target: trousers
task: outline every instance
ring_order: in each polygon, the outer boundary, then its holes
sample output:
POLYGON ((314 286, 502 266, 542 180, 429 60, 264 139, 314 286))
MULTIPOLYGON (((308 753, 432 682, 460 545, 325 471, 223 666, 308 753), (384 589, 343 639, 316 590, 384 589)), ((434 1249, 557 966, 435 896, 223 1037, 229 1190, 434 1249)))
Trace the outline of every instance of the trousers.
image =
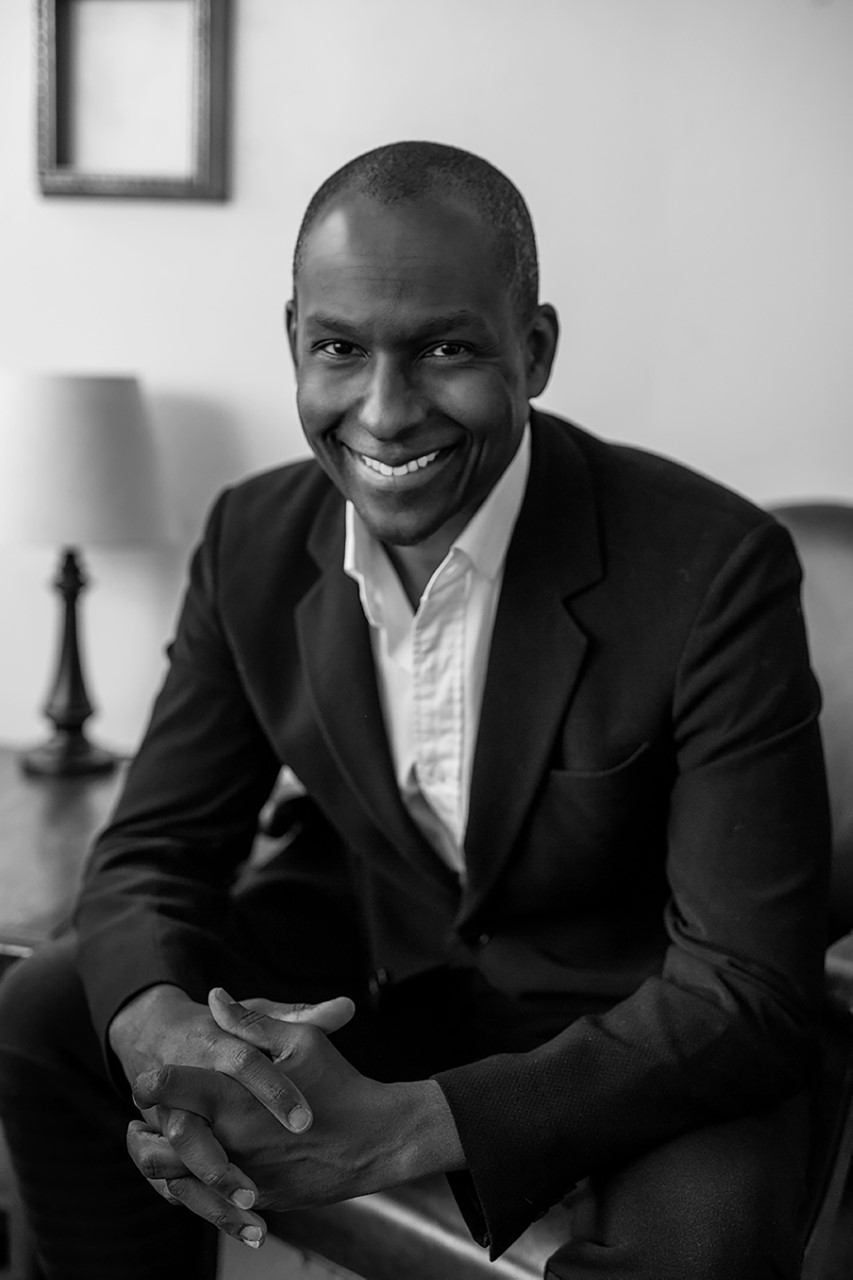
MULTIPOLYGON (((76 937, 70 932, 14 968, 0 984, 0 1112, 24 1210, 44 1280, 214 1280, 216 1233, 181 1207, 169 1205, 151 1190, 131 1162, 124 1146, 127 1123, 135 1114, 129 1092, 116 1083, 91 1022, 77 965, 76 937)), ((809 1143, 809 1099, 802 1095, 763 1112, 684 1134, 622 1167, 592 1178, 573 1194, 573 1235, 549 1260, 545 1274, 550 1280, 670 1280, 797 1280, 803 1248, 798 1225, 809 1143)), ((287 888, 286 901, 272 877, 235 892, 233 923, 223 938, 221 984, 239 999, 261 994, 275 999, 312 1001, 336 994, 351 994, 359 1012, 336 1036, 337 1047, 364 1072, 380 1079, 417 1079, 451 1064, 502 1051, 522 1053, 556 1031, 564 1011, 534 1002, 526 1004, 489 988, 475 973, 435 971, 377 1000, 360 942, 347 911, 287 888)))

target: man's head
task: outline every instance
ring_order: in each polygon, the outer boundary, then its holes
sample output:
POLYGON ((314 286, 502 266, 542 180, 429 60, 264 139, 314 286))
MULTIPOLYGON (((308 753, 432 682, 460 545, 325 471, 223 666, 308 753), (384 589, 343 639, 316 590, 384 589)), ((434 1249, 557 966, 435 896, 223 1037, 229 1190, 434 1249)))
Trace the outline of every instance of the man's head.
POLYGON ((538 304, 535 241, 523 198, 504 176, 476 156, 430 143, 399 143, 371 152, 341 169, 321 187, 305 214, 294 259, 294 296, 287 310, 288 334, 297 374, 297 401, 305 434, 318 460, 375 535, 391 547, 423 547, 437 564, 513 458, 528 414, 528 401, 547 384, 558 336, 554 308, 538 304))
POLYGON ((335 200, 343 196, 365 195, 386 208, 430 198, 451 196, 475 209, 492 239, 495 267, 510 290, 521 324, 528 322, 537 305, 539 287, 537 250, 533 225, 527 205, 518 189, 502 172, 480 157, 455 147, 428 142, 416 141, 388 144, 358 156, 337 170, 322 184, 308 204, 297 238, 293 261, 294 296, 304 255, 305 241, 315 223, 335 200))

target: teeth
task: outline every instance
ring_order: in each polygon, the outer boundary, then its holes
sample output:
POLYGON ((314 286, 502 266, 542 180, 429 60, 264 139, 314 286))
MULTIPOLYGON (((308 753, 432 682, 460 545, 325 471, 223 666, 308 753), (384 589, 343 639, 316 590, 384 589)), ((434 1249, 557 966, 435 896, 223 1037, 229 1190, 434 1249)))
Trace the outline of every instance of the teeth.
POLYGON ((393 467, 365 455, 360 455, 361 459, 368 468, 383 476, 392 477, 400 477, 428 466, 436 459, 440 450, 423 455, 397 467, 393 467))

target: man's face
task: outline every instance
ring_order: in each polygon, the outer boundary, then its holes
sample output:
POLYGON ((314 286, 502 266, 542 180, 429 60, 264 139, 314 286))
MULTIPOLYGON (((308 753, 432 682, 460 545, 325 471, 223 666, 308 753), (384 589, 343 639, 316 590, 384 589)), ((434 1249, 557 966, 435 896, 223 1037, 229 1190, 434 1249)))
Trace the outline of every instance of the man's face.
POLYGON ((523 328, 514 313, 512 298, 495 265, 491 234, 469 205, 447 201, 411 202, 389 208, 353 195, 330 207, 310 233, 286 321, 297 375, 297 403, 305 435, 318 460, 376 537, 394 546, 433 545, 443 555, 498 480, 515 453, 526 421, 529 396, 540 393, 547 381, 556 340, 556 318, 549 346, 547 308, 541 308, 529 325, 523 328))

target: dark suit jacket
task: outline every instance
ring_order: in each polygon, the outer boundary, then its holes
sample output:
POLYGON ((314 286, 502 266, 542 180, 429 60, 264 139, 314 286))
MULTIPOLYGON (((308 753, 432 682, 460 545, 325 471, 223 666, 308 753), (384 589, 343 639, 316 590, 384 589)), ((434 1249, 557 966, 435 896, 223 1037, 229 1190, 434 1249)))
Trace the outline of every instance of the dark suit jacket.
POLYGON ((787 534, 771 517, 718 486, 668 461, 601 441, 558 419, 534 412, 530 481, 508 555, 489 664, 471 791, 464 893, 409 820, 395 786, 357 587, 343 574, 344 503, 313 460, 251 478, 219 498, 196 557, 163 691, 113 823, 95 849, 77 916, 84 981, 99 1031, 134 993, 157 981, 173 981, 204 1000, 227 879, 251 843, 255 820, 281 762, 288 762, 346 841, 376 963, 397 979, 426 970, 463 946, 492 984, 509 991, 575 993, 600 1007, 531 1053, 495 1056, 439 1075, 459 1129, 480 1207, 465 1207, 473 1230, 499 1251, 577 1179, 689 1128, 772 1101, 801 1087, 813 1054, 814 1011, 820 988, 828 835, 816 685, 809 668, 798 596, 799 567, 787 534))

